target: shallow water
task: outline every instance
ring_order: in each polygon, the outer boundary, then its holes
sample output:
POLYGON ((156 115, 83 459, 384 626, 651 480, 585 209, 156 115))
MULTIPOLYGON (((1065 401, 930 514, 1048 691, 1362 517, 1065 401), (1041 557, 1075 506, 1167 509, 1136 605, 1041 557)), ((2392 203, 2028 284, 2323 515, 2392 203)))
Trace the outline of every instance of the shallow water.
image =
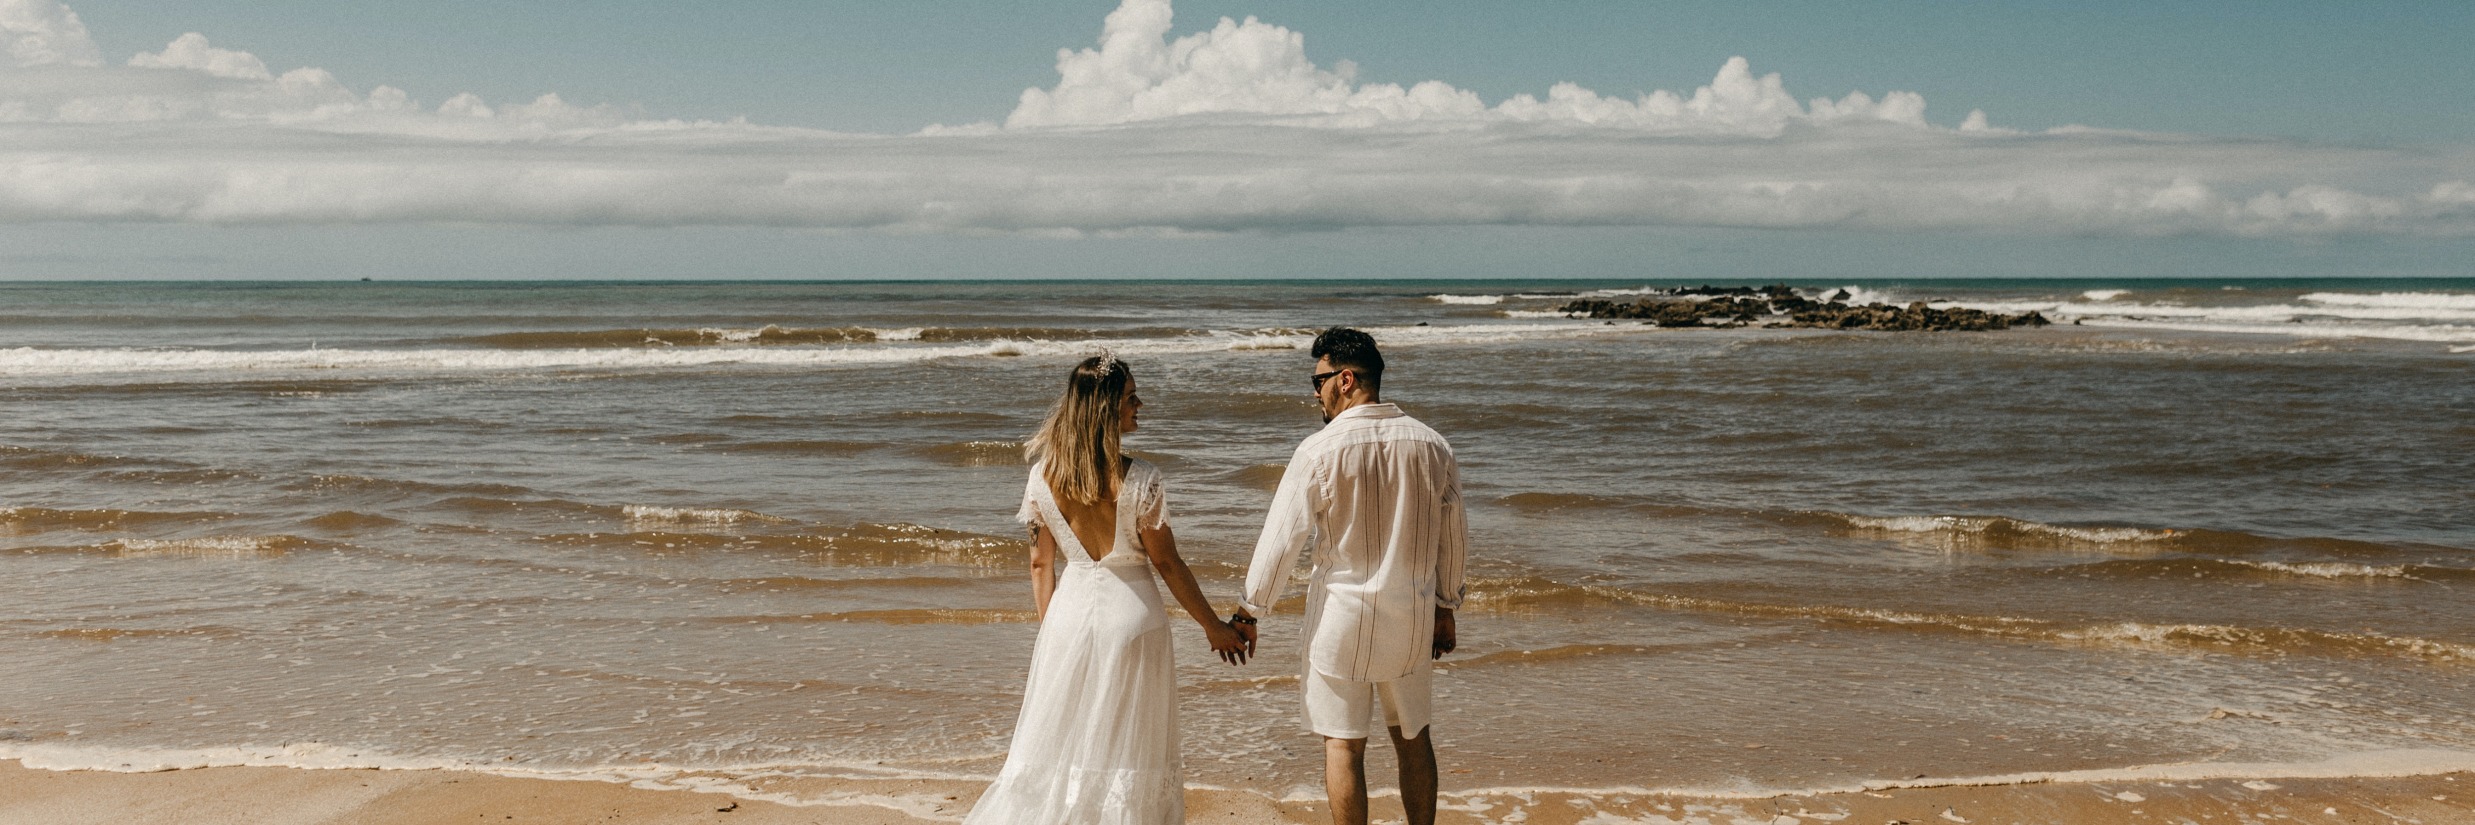
MULTIPOLYGON (((1369 327, 1387 346, 1389 396, 1451 438, 1464 462, 1479 580, 1438 691, 1448 787, 1802 789, 1893 779, 2047 773, 2190 761, 2298 762, 2380 750, 2475 751, 2475 517, 2475 280, 2403 282, 1888 282, 1847 285, 1855 300, 1936 300, 2055 317, 2054 328, 1953 334, 1667 329, 1562 318, 1551 311, 1571 293, 1638 289, 1642 283, 310 284, 0 284, 0 586, 20 596, 1 606, 0 754, 106 767, 234 761, 590 770, 624 767, 985 776, 1002 753, 1033 631, 1012 509, 1023 482, 1019 446, 1074 358, 1105 344, 1134 363, 1149 407, 1131 446, 1167 473, 1182 547, 1225 607, 1287 452, 1317 425, 1303 387, 1305 331, 1340 322, 1369 327)), ((1315 745, 1296 722, 1292 613, 1268 621, 1265 658, 1241 670, 1218 665, 1189 626, 1179 630, 1189 771, 1195 781, 1287 794, 1311 783, 1315 745)))

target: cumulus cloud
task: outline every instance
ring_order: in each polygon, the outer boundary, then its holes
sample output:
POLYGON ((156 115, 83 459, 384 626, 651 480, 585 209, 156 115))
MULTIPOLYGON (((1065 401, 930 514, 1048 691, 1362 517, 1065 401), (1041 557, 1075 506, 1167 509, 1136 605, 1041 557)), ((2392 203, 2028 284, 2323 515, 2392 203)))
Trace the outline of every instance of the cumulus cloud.
POLYGON ((117 66, 104 63, 71 12, 55 0, 0 0, 14 68, 0 69, 0 222, 177 222, 218 224, 451 223, 550 225, 722 225, 1044 233, 1308 230, 1372 226, 1689 226, 2277 236, 2348 234, 2475 236, 2475 151, 2344 147, 2071 128, 2032 133, 2000 128, 1974 110, 1954 129, 1928 122, 1924 98, 1900 91, 1798 101, 1783 79, 1735 58, 1694 91, 1611 95, 1568 84, 1491 103, 1439 80, 1405 86, 1357 82, 1353 65, 1310 61, 1301 33, 1248 18, 1174 38, 1168 0, 1123 0, 1093 48, 1060 51, 1056 85, 1028 90, 1004 122, 888 136, 651 118, 627 108, 573 105, 555 95, 498 104, 463 94, 430 106, 391 86, 360 92, 315 67, 277 73, 256 57, 191 33, 117 66))
POLYGON ((1476 94, 1436 80, 1411 85, 1355 83, 1356 66, 1345 61, 1326 71, 1307 58, 1303 34, 1250 17, 1241 22, 1225 18, 1209 31, 1169 40, 1173 17, 1170 0, 1126 0, 1106 18, 1098 47, 1059 52, 1057 86, 1026 90, 1005 124, 1008 128, 1111 125, 1192 115, 1308 116, 1308 122, 1360 127, 1409 121, 1465 121, 1561 122, 1658 132, 1775 135, 1795 121, 1879 120, 1922 127, 1925 100, 1912 92, 1892 92, 1879 101, 1861 92, 1802 105, 1788 93, 1779 74, 1756 76, 1743 56, 1728 60, 1711 83, 1687 95, 1661 90, 1628 99, 1603 95, 1570 82, 1552 86, 1544 100, 1523 93, 1489 108, 1476 94))
POLYGON ((59 65, 78 66, 95 66, 102 62, 100 52, 82 22, 68 7, 52 0, 0 0, 0 44, 5 44, 9 65, 18 68, 59 65))

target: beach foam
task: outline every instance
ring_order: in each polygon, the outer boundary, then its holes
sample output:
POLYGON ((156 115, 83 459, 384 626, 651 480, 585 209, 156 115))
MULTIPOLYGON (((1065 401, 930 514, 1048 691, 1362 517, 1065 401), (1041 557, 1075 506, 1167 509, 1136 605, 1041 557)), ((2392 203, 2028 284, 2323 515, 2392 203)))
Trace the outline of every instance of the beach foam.
POLYGON ((317 546, 316 542, 295 536, 275 535, 271 536, 224 536, 178 539, 124 539, 106 543, 95 548, 121 558, 201 558, 244 559, 280 555, 289 551, 317 546))
POLYGON ((1603 585, 1548 585, 1534 585, 1521 595, 1487 593, 1482 606, 1592 598, 1659 608, 1716 614, 1835 622, 1876 629, 1951 632, 2028 642, 2077 645, 2133 650, 2213 650, 2264 656, 2301 654, 2386 656, 2429 662, 2475 663, 2475 645, 2369 632, 2342 632, 2297 628, 2124 621, 2088 624, 2033 617, 1928 612, 1819 604, 1779 604, 1688 596, 1603 585))
POLYGON ((2124 782, 2189 782, 2224 780, 2400 778, 2475 772, 2475 751, 2439 749, 2386 749, 2343 754, 2317 760, 2280 762, 2195 762, 2078 770, 1949 777, 1924 777, 1885 779, 1825 786, 1758 788, 1728 787, 1653 787, 1643 786, 1587 787, 1536 785, 1487 787, 1441 794, 1455 800, 1545 794, 1561 794, 1591 797, 1620 796, 1673 796, 1750 800, 1936 788, 2067 784, 2088 785, 2124 782))
MULTIPOLYGON (((1930 305, 1939 309, 1965 308, 2004 314, 2038 312, 2059 323, 2185 331, 2313 337, 2386 339, 2443 342, 2475 341, 2475 293, 2401 292, 2374 293, 2320 292, 2299 295, 2287 303, 2266 303, 2240 297, 2194 301, 2170 299, 2147 302, 2126 302, 2127 289, 2084 290, 2072 298, 1980 300, 1932 299, 1930 305)), ((1901 305, 1917 299, 1893 289, 1878 290, 1850 286, 1799 291, 1805 297, 1821 301, 1844 289, 1850 293, 1847 303, 1901 305)), ((1658 294, 1658 289, 1591 292, 1594 298, 1630 294, 1658 294)))
POLYGON ((873 762, 806 762, 687 767, 650 762, 632 765, 560 769, 448 758, 399 756, 376 749, 307 742, 274 747, 166 748, 120 748, 46 744, 0 744, 0 760, 15 760, 33 770, 144 773, 211 768, 260 767, 322 770, 456 771, 522 779, 604 782, 651 790, 704 792, 799 807, 859 805, 887 808, 917 818, 951 820, 958 817, 942 810, 951 798, 926 794, 877 794, 842 792, 813 795, 759 790, 752 781, 772 778, 986 780, 981 776, 912 768, 890 769, 873 762))
MULTIPOLYGON (((1209 353, 1217 351, 1302 348, 1313 334, 1287 330, 1225 332, 1169 338, 1049 340, 1008 339, 964 344, 854 344, 829 346, 524 349, 328 349, 228 350, 112 348, 67 349, 23 347, 0 350, 0 375, 26 377, 164 373, 186 380, 227 380, 243 376, 281 374, 492 372, 556 370, 624 370, 728 367, 827 368, 908 363, 961 358, 1028 356, 1084 356, 1104 346, 1122 355, 1209 353)), ((1632 327, 1602 327, 1593 325, 1491 323, 1438 326, 1371 327, 1390 347, 1479 344, 1534 338, 1570 338, 1633 331, 1632 327)))
POLYGON ((2301 300, 2327 305, 2358 307, 2393 307, 2420 310, 2456 310, 2475 311, 2475 294, 2414 292, 2416 293, 2312 293, 2301 296, 2301 300))
POLYGON ((2390 578, 2407 579, 2413 577, 2406 565, 2392 565, 2380 566, 2334 562, 2290 563, 2263 561, 2232 560, 2230 563, 2272 572, 2298 576, 2339 579, 2352 578, 2390 578))
POLYGON ((731 525, 745 523, 791 523, 792 520, 767 515, 750 510, 725 508, 688 508, 641 505, 624 505, 622 512, 628 521, 685 524, 731 525))
MULTIPOLYGON (((407 757, 370 749, 311 742, 280 746, 179 749, 127 748, 0 742, 0 757, 36 770, 142 773, 209 768, 268 767, 317 770, 458 771, 515 778, 606 782, 653 790, 697 791, 795 806, 870 804, 930 819, 955 820, 959 811, 939 811, 950 798, 939 796, 814 795, 759 789, 760 779, 932 780, 986 782, 992 777, 917 765, 890 767, 878 761, 752 763, 709 766, 689 766, 651 762, 620 766, 547 768, 435 757, 407 757)), ((1882 778, 1819 786, 1598 786, 1515 785, 1446 790, 1440 795, 1448 808, 1468 810, 1491 799, 1555 794, 1602 800, 1636 797, 1693 797, 1723 800, 1754 800, 1938 788, 2075 784, 2400 778, 2475 772, 2475 752, 2444 749, 2386 749, 2341 754, 2321 759, 2278 762, 2195 762, 1967 776, 1882 778)), ((1284 801, 1319 800, 1319 791, 1300 789, 1279 795, 1260 789, 1247 792, 1284 801)), ((1188 789, 1227 790, 1189 782, 1188 789)))
POLYGON ((1818 513, 1823 516, 1842 520, 1851 528, 1862 531, 1950 536, 1980 537, 2009 535, 2015 538, 2045 539, 2092 545, 2154 544, 2173 540, 2179 535, 2177 531, 2124 527, 2070 527, 1996 516, 1897 516, 1887 517, 1818 513))

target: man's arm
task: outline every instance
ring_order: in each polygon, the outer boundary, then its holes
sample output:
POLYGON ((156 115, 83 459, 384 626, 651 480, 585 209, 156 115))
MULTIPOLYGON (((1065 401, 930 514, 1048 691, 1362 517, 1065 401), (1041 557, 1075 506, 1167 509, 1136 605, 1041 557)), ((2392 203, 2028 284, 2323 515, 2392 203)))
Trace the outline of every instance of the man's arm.
POLYGON ((1441 492, 1443 524, 1436 560, 1436 594, 1438 607, 1444 610, 1458 610, 1466 594, 1465 569, 1467 554, 1467 524, 1466 513, 1460 490, 1457 462, 1448 451, 1444 457, 1445 472, 1441 475, 1447 484, 1441 492))
POLYGON ((1270 507, 1265 525, 1251 559, 1239 611, 1241 615, 1252 617, 1266 613, 1287 584, 1288 574, 1313 538, 1315 463, 1302 446, 1289 463, 1270 507))
POLYGON ((1435 616, 1431 657, 1438 659, 1457 648, 1457 625, 1454 616, 1466 597, 1465 571, 1467 552, 1467 529, 1465 509, 1461 498, 1457 462, 1447 450, 1444 458, 1446 487, 1442 493, 1443 528, 1437 555, 1435 616))

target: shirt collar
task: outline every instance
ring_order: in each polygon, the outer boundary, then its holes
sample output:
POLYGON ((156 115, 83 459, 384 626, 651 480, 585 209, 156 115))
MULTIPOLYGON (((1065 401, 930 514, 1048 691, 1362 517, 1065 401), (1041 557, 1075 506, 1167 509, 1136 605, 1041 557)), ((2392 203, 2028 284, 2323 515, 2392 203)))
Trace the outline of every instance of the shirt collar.
POLYGON ((1334 417, 1333 422, 1336 423, 1342 420, 1356 418, 1389 418, 1400 417, 1404 415, 1397 405, 1387 402, 1362 404, 1351 408, 1334 417))

